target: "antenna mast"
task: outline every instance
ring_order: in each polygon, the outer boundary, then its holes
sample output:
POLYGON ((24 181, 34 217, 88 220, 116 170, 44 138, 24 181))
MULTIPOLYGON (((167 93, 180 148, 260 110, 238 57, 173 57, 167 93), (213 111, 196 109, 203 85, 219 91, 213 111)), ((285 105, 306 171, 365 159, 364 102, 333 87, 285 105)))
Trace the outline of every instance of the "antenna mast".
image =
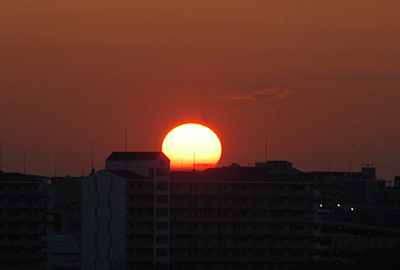
POLYGON ((55 177, 57 177, 57 151, 55 154, 55 177))
POLYGON ((0 140, 0 165, 1 163, 0 167, 1 166, 0 170, 2 173, 3 169, 3 165, 2 160, 3 152, 2 141, 2 137, 0 140))
POLYGON ((24 153, 23 166, 23 172, 25 175, 26 167, 26 149, 24 149, 24 153))
POLYGON ((95 172, 94 171, 94 160, 93 162, 94 158, 94 154, 93 139, 91 142, 91 173, 95 172))
POLYGON ((127 152, 127 127, 125 124, 125 152, 127 152))
POLYGON ((265 161, 268 162, 268 142, 266 137, 265 144, 265 161))
POLYGON ((193 162, 193 171, 195 171, 195 136, 194 138, 194 147, 193 162))

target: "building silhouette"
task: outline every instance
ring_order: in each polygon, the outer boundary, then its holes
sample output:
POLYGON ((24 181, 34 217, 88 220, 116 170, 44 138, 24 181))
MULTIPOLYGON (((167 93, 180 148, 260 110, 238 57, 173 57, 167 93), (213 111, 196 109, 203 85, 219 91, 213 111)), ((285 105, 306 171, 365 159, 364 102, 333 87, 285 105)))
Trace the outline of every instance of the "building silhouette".
POLYGON ((43 177, 33 176, 16 173, 6 173, 2 171, 0 173, 0 268, 5 270, 46 269, 46 249, 47 245, 45 236, 52 233, 52 216, 47 213, 52 207, 48 199, 52 193, 46 188, 50 183, 50 179, 43 177))
POLYGON ((271 161, 258 163, 253 167, 242 167, 236 163, 226 167, 209 169, 202 171, 170 171, 170 160, 161 152, 114 152, 107 158, 105 170, 95 172, 84 178, 62 177, 51 178, 13 173, 0 172, 0 269, 160 269, 348 269, 365 265, 365 254, 374 254, 385 260, 389 257, 394 261, 399 254, 400 236, 400 180, 396 176, 393 187, 386 181, 376 179, 374 167, 365 166, 358 172, 303 172, 292 167, 292 163, 285 161, 271 161))
POLYGON ((273 164, 274 168, 238 167, 210 169, 203 172, 170 172, 168 158, 161 152, 130 153, 118 152, 113 154, 106 160, 106 169, 83 179, 82 198, 82 251, 83 269, 108 269, 124 260, 128 269, 279 269, 313 260, 314 239, 319 233, 315 225, 319 218, 315 213, 319 208, 319 204, 316 200, 320 195, 319 191, 312 190, 308 182, 296 181, 300 172, 292 168, 289 162, 277 162, 273 164))

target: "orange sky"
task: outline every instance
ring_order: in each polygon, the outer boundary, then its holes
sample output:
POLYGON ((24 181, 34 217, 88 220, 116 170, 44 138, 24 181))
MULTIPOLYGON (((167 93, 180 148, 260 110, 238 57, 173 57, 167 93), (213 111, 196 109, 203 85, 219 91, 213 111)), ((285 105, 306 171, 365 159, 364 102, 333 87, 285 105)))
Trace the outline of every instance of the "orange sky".
POLYGON ((231 0, 211 1, 96 1, 74 0, 13 1, 3 0, 0 5, 0 136, 3 141, 3 170, 23 172, 24 148, 26 153, 26 173, 54 176, 54 155, 58 157, 58 175, 90 173, 91 141, 94 145, 94 162, 97 169, 103 169, 105 159, 111 152, 124 150, 125 124, 128 130, 128 151, 160 151, 163 137, 176 125, 186 122, 199 122, 212 128, 220 137, 223 144, 223 153, 219 166, 225 166, 232 162, 251 164, 265 159, 265 138, 268 137, 268 155, 270 159, 291 161, 296 168, 307 171, 331 169, 359 171, 362 163, 374 163, 379 177, 390 180, 400 173, 400 18, 400 1, 268 1, 264 0, 240 1, 231 0))

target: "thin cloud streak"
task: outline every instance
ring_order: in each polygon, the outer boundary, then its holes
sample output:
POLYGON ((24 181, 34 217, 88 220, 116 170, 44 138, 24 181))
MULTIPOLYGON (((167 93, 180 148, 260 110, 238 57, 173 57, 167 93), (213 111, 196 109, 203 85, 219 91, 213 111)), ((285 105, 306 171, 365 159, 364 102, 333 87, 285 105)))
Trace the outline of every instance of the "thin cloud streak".
POLYGON ((254 92, 250 94, 228 95, 217 97, 219 98, 229 100, 246 100, 255 101, 266 102, 275 99, 280 99, 288 97, 288 96, 294 92, 294 90, 288 89, 272 88, 270 89, 266 89, 259 91, 254 92))

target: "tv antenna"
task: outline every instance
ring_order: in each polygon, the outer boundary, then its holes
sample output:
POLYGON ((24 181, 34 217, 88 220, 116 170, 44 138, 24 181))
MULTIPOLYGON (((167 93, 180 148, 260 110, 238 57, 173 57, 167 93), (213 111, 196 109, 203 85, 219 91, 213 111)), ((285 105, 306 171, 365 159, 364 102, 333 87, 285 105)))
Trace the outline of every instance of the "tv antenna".
POLYGON ((57 151, 55 154, 55 177, 57 177, 57 151))
POLYGON ((26 150, 24 147, 23 165, 23 172, 25 175, 26 169, 26 150))
POLYGON ((127 152, 127 127, 125 124, 125 152, 127 152))
POLYGON ((194 146, 193 161, 193 171, 195 171, 195 135, 194 137, 194 146))
POLYGON ((93 139, 91 142, 91 173, 94 173, 94 152, 93 139))
POLYGON ((3 162, 2 158, 3 154, 2 139, 1 137, 0 140, 0 168, 1 166, 0 170, 2 173, 3 169, 3 165, 2 160, 3 162))

